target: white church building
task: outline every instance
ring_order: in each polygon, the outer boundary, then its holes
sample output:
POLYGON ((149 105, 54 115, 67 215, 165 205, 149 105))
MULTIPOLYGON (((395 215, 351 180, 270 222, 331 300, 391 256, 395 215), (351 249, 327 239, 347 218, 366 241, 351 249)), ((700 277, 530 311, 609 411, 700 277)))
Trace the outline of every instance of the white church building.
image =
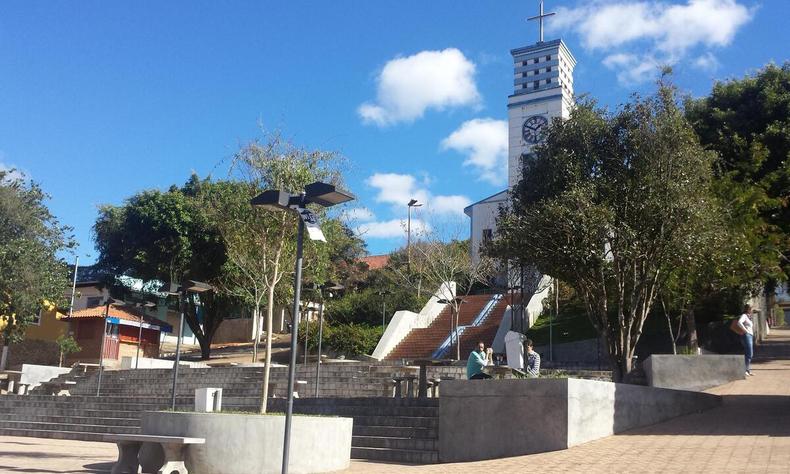
POLYGON ((573 73, 577 61, 561 39, 543 42, 543 18, 552 14, 543 14, 542 1, 540 14, 532 19, 540 20, 540 42, 512 50, 514 66, 514 90, 507 103, 509 136, 508 155, 508 188, 472 204, 463 210, 471 219, 470 243, 473 261, 477 261, 481 245, 496 234, 496 219, 500 206, 508 206, 510 190, 520 181, 524 161, 529 159, 532 147, 541 142, 543 129, 554 118, 568 119, 573 102, 573 73))

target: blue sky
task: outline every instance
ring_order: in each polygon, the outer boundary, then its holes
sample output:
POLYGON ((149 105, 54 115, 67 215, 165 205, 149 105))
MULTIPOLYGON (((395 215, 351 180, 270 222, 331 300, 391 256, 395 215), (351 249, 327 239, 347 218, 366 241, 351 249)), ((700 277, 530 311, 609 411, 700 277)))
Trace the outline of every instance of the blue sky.
MULTIPOLYGON (((507 95, 513 91, 511 49, 536 42, 538 27, 523 20, 537 12, 537 0, 503 1, 355 1, 311 2, 175 2, 69 2, 7 1, 0 4, 0 168, 18 167, 53 196, 49 204, 62 223, 74 226, 82 262, 96 259, 90 232, 100 204, 118 204, 137 191, 183 183, 191 172, 224 176, 222 162, 244 143, 261 136, 259 124, 270 130, 278 129, 298 145, 340 151, 348 160, 346 182, 359 199, 347 213, 351 224, 360 229, 372 254, 389 251, 406 243, 402 225, 410 196, 427 203, 414 217, 414 227, 467 226, 462 207, 505 188, 503 135, 507 95)), ((674 64, 676 81, 683 92, 698 96, 708 93, 714 80, 742 76, 770 62, 788 60, 790 3, 784 0, 546 1, 546 10, 559 12, 547 21, 546 40, 561 36, 579 61, 574 75, 575 90, 614 107, 633 92, 650 92, 659 64, 674 64)))

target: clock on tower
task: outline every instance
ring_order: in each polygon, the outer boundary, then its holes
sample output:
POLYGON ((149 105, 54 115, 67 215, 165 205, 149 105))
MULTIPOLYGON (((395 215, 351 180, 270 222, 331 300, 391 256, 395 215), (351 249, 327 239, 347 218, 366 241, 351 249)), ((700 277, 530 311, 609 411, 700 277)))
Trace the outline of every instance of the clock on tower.
POLYGON ((522 136, 526 143, 533 144, 537 144, 541 139, 541 133, 543 129, 548 123, 547 117, 540 115, 533 115, 525 120, 522 127, 522 136))

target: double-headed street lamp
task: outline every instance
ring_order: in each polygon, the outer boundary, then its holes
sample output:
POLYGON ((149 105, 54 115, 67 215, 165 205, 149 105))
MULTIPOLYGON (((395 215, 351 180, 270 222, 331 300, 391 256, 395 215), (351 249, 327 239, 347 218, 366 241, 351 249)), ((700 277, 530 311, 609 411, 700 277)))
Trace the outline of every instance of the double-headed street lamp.
POLYGON ((177 295, 179 299, 180 319, 176 351, 176 357, 174 362, 171 398, 171 409, 175 411, 176 397, 176 387, 180 357, 180 347, 183 336, 183 331, 186 306, 186 298, 187 292, 202 293, 214 289, 209 284, 193 280, 187 280, 180 285, 171 282, 162 286, 158 291, 172 295, 177 295))
POLYGON ((297 235, 296 262, 295 267, 293 316, 293 326, 291 336, 291 348, 288 385, 286 417, 284 435, 282 464, 281 473, 286 474, 288 470, 291 423, 293 408, 293 396, 297 351, 297 342, 300 302, 303 250, 303 237, 305 229, 312 240, 326 241, 319 225, 317 216, 307 208, 307 204, 317 204, 324 207, 329 207, 353 200, 354 196, 350 193, 338 189, 333 185, 321 182, 315 182, 306 186, 303 192, 295 194, 280 190, 267 190, 251 200, 251 205, 261 207, 268 210, 294 212, 299 216, 297 235))

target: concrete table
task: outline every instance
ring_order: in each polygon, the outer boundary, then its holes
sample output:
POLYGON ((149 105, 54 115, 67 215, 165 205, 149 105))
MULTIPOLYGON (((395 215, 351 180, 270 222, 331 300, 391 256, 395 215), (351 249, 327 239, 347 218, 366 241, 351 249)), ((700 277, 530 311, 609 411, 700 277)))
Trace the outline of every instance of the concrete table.
POLYGON ((414 365, 419 366, 418 398, 427 398, 427 366, 444 366, 451 365, 452 361, 447 360, 427 359, 417 359, 408 362, 409 365, 414 365))
POLYGON ((119 453, 117 462, 112 469, 111 474, 135 474, 139 472, 139 462, 138 457, 141 446, 144 442, 157 443, 162 446, 164 454, 164 463, 157 474, 171 474, 175 472, 179 474, 189 474, 184 464, 184 446, 191 444, 205 444, 205 438, 130 434, 110 434, 103 437, 105 441, 117 443, 119 453))
POLYGON ((506 365, 489 365, 482 368, 482 371, 496 379, 504 379, 506 375, 513 372, 513 368, 506 365))
POLYGON ((5 374, 7 382, 7 393, 13 393, 14 391, 15 384, 19 384, 21 378, 22 372, 13 370, 4 370, 0 372, 0 374, 5 374))

